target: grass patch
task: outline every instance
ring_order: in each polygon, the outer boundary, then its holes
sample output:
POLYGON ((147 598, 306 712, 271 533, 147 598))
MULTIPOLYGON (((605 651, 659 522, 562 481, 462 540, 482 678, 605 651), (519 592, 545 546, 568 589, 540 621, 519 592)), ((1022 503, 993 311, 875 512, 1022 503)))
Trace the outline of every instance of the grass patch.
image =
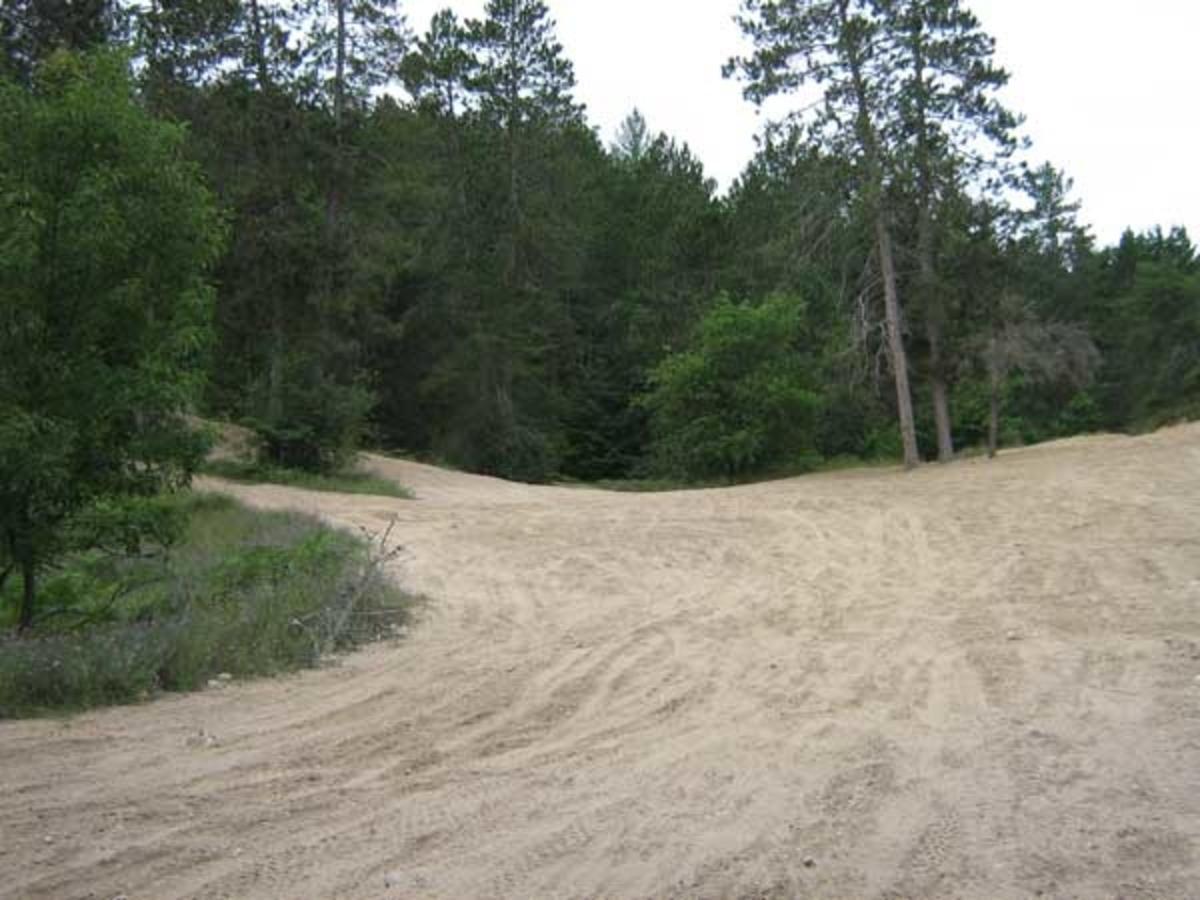
MULTIPOLYGON (((587 482, 564 482, 560 486, 581 487, 617 492, 650 493, 688 491, 725 488, 763 483, 796 477, 824 470, 825 462, 814 455, 799 458, 787 463, 770 467, 758 472, 745 473, 732 478, 718 478, 688 479, 676 477, 635 477, 623 479, 603 479, 587 482)), ((860 459, 857 464, 861 466, 872 465, 860 459)))
POLYGON ((201 467, 201 473, 232 481, 247 483, 270 483, 322 492, 386 496, 412 500, 412 492, 390 480, 363 472, 354 470, 325 474, 312 473, 301 470, 281 468, 257 463, 232 460, 210 460, 201 467))
POLYGON ((300 514, 251 511, 228 498, 204 494, 186 494, 169 500, 187 520, 180 540, 152 556, 116 557, 96 552, 78 555, 44 580, 39 624, 24 637, 11 632, 16 586, 10 584, 0 604, 10 630, 0 637, 0 718, 137 701, 161 692, 197 690, 222 673, 240 678, 274 674, 318 664, 324 656, 393 634, 406 619, 410 602, 383 574, 382 538, 375 544, 324 526, 315 519, 300 514))
POLYGON ((575 487, 625 493, 654 493, 684 491, 729 486, 728 481, 691 481, 667 478, 630 478, 626 479, 603 479, 587 482, 563 482, 560 486, 575 487))

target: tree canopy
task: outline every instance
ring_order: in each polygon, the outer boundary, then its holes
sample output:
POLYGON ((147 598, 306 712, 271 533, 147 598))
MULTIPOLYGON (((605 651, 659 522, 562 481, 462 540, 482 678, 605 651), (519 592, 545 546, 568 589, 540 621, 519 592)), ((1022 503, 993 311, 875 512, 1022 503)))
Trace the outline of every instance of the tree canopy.
MULTIPOLYGON (((476 19, 441 11, 429 23, 406 22, 404 4, 377 0, 199 0, 193 3, 107 3, 36 6, 40 17, 0 18, 9 116, 48 102, 51 73, 93 62, 49 63, 40 81, 33 74, 55 50, 124 45, 137 78, 123 109, 169 139, 175 165, 204 176, 228 224, 228 242, 212 263, 212 335, 198 405, 203 414, 252 426, 270 463, 330 470, 346 464, 363 444, 414 453, 482 472, 529 480, 623 478, 660 473, 741 476, 835 456, 951 459, 963 446, 1025 442, 1093 428, 1140 428, 1197 410, 1196 251, 1182 230, 1127 235, 1117 247, 1099 248, 1080 222, 1069 174, 1030 156, 1016 115, 996 100, 1007 76, 995 63, 993 43, 962 0, 746 0, 740 18, 751 48, 727 66, 753 103, 779 96, 796 105, 763 128, 757 154, 723 195, 690 148, 634 109, 615 135, 598 135, 578 99, 573 65, 542 0, 491 0, 476 19), (717 465, 680 464, 682 449, 697 452, 736 433, 771 436, 717 465), (746 387, 760 378, 790 387, 776 394, 746 387), (785 406, 795 427, 776 428, 785 406)), ((7 191, 6 270, 66 277, 30 249, 43 239, 7 191)), ((79 251, 116 264, 112 228, 82 229, 79 251)), ((69 172, 84 145, 65 142, 41 162, 22 163, 21 179, 56 160, 69 172)), ((96 208, 88 217, 143 216, 148 230, 176 205, 149 210, 96 208)), ((169 244, 140 253, 156 279, 169 270, 154 253, 181 250, 169 244)), ((16 307, 35 318, 37 293, 26 287, 16 307)), ((34 132, 7 138, 12 160, 34 132)), ((120 237, 124 254, 143 234, 120 237)))
POLYGON ((36 572, 77 541, 96 537, 77 525, 78 515, 132 496, 143 496, 186 482, 203 446, 182 421, 195 407, 205 367, 213 293, 206 279, 220 252, 223 230, 213 200, 194 165, 183 158, 184 129, 153 120, 137 104, 122 56, 106 53, 88 57, 55 55, 41 68, 33 90, 0 83, 0 392, 0 570, 19 567, 26 583, 22 625, 32 620, 36 572))

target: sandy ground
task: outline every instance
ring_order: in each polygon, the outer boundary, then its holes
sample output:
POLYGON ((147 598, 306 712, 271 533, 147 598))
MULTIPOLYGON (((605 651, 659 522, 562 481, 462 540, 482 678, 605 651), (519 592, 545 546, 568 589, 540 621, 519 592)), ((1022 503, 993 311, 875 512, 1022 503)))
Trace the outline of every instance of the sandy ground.
POLYGON ((408 639, 354 655, 335 668, 59 720, 0 723, 0 896, 28 898, 482 898, 487 897, 1200 898, 1200 426, 1139 438, 1088 438, 917 472, 849 472, 725 490, 649 495, 519 486, 400 462, 371 462, 416 490, 418 501, 320 495, 269 486, 226 488, 256 505, 314 510, 338 523, 380 531, 393 516, 405 551, 395 574, 432 599, 408 639))

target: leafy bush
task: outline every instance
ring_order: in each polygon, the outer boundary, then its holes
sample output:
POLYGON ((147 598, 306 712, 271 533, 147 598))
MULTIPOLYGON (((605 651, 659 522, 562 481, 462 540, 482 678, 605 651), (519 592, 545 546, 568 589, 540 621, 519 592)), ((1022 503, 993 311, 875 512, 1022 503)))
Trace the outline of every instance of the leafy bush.
POLYGON ((138 700, 160 691, 184 691, 201 687, 221 672, 237 676, 266 675, 316 664, 326 653, 352 647, 386 634, 406 616, 406 599, 382 576, 382 549, 325 527, 313 519, 295 514, 253 512, 221 496, 191 495, 171 501, 188 519, 178 542, 161 556, 132 558, 94 552, 78 558, 45 585, 49 614, 27 636, 0 638, 0 719, 47 708, 77 708, 138 700))
POLYGON ((254 413, 247 423, 258 435, 261 445, 260 460, 267 465, 323 473, 333 472, 346 466, 359 446, 367 426, 368 417, 375 404, 374 394, 360 383, 341 383, 325 372, 316 355, 296 353, 286 362, 279 385, 273 388, 268 377, 257 385, 251 398, 254 413))
POLYGON ((701 321, 687 350, 666 357, 651 373, 652 391, 642 399, 651 416, 652 452, 661 473, 692 478, 722 477, 731 479, 812 456, 818 403, 803 346, 804 305, 794 297, 776 296, 758 305, 741 305, 723 296, 701 321))
MULTIPOLYGON (((124 57, 110 52, 80 57, 58 52, 41 69, 32 90, 0 80, 0 572, 18 569, 25 588, 20 617, 25 625, 36 615, 38 577, 76 547, 81 533, 72 520, 100 500, 143 496, 185 485, 204 452, 204 441, 189 428, 184 415, 198 397, 209 336, 213 291, 207 281, 224 243, 224 225, 196 167, 185 160, 183 127, 151 119, 138 99, 124 57)), ((124 521, 127 536, 135 520, 124 521)))

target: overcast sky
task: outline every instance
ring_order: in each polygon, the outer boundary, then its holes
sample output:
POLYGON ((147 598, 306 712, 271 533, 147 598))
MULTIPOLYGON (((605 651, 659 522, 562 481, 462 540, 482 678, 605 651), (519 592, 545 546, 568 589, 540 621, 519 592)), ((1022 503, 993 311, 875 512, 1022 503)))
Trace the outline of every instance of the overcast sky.
MULTIPOLYGON (((1034 142, 1030 162, 1048 160, 1074 178, 1082 217, 1102 243, 1114 243, 1125 227, 1187 225, 1194 242, 1200 239, 1200 60, 1195 44, 1200 35, 1200 3, 1184 0, 968 0, 987 31, 997 39, 998 60, 1013 76, 1004 98, 1010 107, 1028 117, 1025 131, 1034 142)), ((735 83, 721 79, 721 64, 740 49, 740 34, 733 20, 740 0, 547 0, 567 54, 576 66, 578 99, 587 104, 589 117, 607 144, 624 116, 636 105, 654 128, 687 142, 724 189, 738 175, 754 150, 754 137, 762 123, 735 83)), ((407 0, 405 8, 412 29, 423 33, 433 12, 450 5, 462 16, 480 16, 484 0, 407 0)))

